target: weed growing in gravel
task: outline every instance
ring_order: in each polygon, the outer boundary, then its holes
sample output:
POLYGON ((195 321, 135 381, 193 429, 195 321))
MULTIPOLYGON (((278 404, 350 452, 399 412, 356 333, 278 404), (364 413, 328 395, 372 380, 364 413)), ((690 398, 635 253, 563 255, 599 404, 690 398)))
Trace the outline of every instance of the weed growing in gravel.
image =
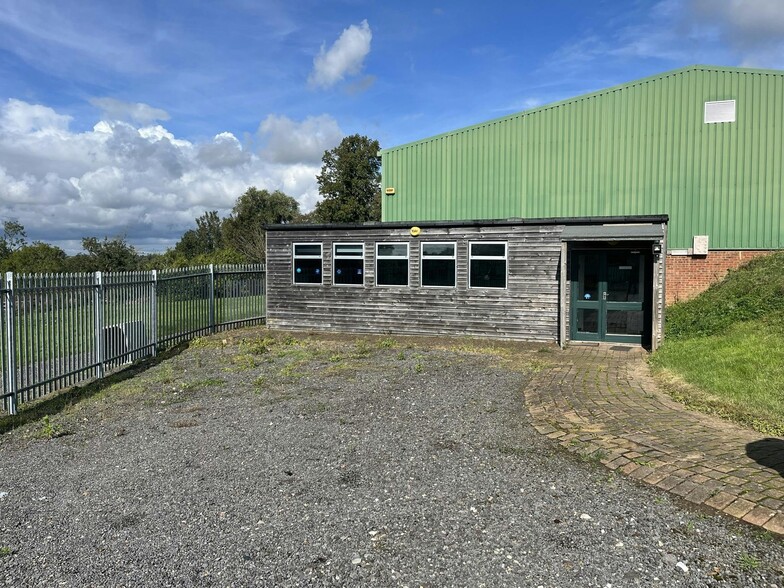
POLYGON ((551 367, 551 363, 543 360, 533 359, 526 362, 526 366, 528 370, 532 373, 538 373, 547 368, 551 367))
POLYGON ((282 377, 295 379, 299 379, 305 376, 304 372, 300 371, 301 366, 298 362, 285 365, 279 372, 282 377))
POLYGON ((248 341, 244 341, 242 345, 243 350, 254 355, 261 355, 269 352, 271 348, 275 343, 274 339, 270 337, 263 337, 265 338, 248 341))
POLYGON ((599 464, 609 456, 606 451, 600 448, 592 452, 586 452, 578 454, 582 461, 590 463, 599 464))
POLYGON ((299 343, 298 339, 297 339, 291 335, 286 335, 280 340, 280 344, 287 346, 297 345, 299 343))
POLYGON ((343 358, 339 353, 335 353, 337 354, 334 354, 329 357, 329 361, 332 363, 337 363, 342 362, 343 358))
POLYGON ((189 348, 215 348, 223 346, 222 341, 214 338, 199 337, 192 340, 188 345, 189 348))
POLYGON ((1 548, 0 546, 0 557, 7 557, 12 555, 13 551, 10 547, 6 546, 2 546, 1 548))
POLYGON ((205 387, 218 386, 225 384, 224 380, 217 378, 207 378, 207 379, 188 382, 183 385, 183 391, 191 390, 205 387))
POLYGON ((750 571, 758 569, 761 565, 761 561, 753 555, 744 552, 739 555, 738 560, 738 564, 741 569, 746 571, 750 571))
POLYGON ((248 370, 257 367, 257 360, 253 355, 249 354, 243 354, 232 357, 232 363, 237 369, 242 370, 248 370))
POLYGON ((53 423, 48 415, 44 415, 41 426, 34 436, 40 439, 51 439, 63 436, 68 433, 58 424, 53 423))
POLYGON ((368 342, 364 340, 359 340, 354 346, 353 357, 357 358, 366 357, 372 352, 372 348, 368 342))
POLYGON ((378 342, 378 347, 381 348, 392 348, 396 346, 397 344, 396 340, 392 338, 384 338, 378 342))
POLYGON ((405 360, 406 358, 405 352, 401 350, 401 351, 398 352, 396 358, 399 360, 405 360))
POLYGON ((417 362, 414 367, 414 371, 419 374, 421 374, 424 370, 424 365, 421 363, 423 362, 417 362))
POLYGON ((157 382, 163 384, 168 384, 172 383, 176 380, 176 376, 172 364, 167 362, 161 365, 161 368, 156 378, 157 382))

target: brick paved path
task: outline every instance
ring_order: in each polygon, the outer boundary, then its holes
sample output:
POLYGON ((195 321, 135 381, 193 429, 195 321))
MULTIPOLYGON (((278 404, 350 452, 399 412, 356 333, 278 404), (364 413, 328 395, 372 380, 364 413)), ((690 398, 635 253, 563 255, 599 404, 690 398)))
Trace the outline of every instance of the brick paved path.
POLYGON ((605 346, 572 346, 559 352, 559 360, 536 375, 525 391, 528 408, 538 431, 557 441, 571 451, 593 456, 610 468, 699 504, 703 504, 778 534, 784 534, 784 476, 775 469, 761 465, 746 455, 748 443, 754 443, 756 458, 784 472, 784 440, 773 439, 717 418, 690 411, 672 400, 659 390, 650 376, 643 349, 605 346))

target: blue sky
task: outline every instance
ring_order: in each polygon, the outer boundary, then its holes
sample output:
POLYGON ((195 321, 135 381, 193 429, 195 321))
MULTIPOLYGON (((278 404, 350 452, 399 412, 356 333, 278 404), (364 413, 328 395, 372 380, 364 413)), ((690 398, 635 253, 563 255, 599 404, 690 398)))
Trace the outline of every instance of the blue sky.
POLYGON ((485 120, 690 64, 784 68, 784 11, 781 0, 663 0, 472 2, 461 0, 427 2, 214 0, 210 2, 178 1, 3 0, 0 10, 0 218, 24 223, 30 239, 46 240, 75 253, 81 236, 124 236, 143 251, 165 250, 207 209, 227 214, 237 197, 250 185, 290 193, 309 211, 318 199, 316 180, 322 154, 347 134, 362 133, 389 147, 485 120))

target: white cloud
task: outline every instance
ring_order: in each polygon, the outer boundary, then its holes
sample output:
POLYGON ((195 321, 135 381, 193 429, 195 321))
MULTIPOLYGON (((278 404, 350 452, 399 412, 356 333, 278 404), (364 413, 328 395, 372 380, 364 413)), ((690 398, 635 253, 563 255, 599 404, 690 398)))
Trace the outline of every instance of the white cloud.
POLYGON ((100 109, 104 118, 111 120, 117 120, 135 122, 142 124, 150 124, 156 121, 167 120, 171 117, 165 110, 159 109, 143 103, 127 103, 111 97, 91 98, 90 103, 100 109))
POLYGON ((115 120, 101 120, 85 133, 70 130, 70 118, 48 107, 11 99, 0 107, 0 219, 17 218, 26 228, 30 240, 39 239, 60 245, 74 253, 82 236, 126 235, 136 246, 161 248, 172 245, 203 211, 217 209, 222 216, 229 213, 237 197, 251 185, 272 190, 279 189, 298 199, 304 211, 309 210, 318 199, 316 176, 323 151, 338 144, 342 135, 336 121, 325 114, 295 122, 283 116, 269 115, 259 127, 265 148, 257 153, 251 143, 243 146, 233 134, 224 132, 207 141, 195 143, 179 138, 161 125, 139 126, 115 120))
POLYGON ((342 32, 340 36, 327 51, 322 43, 319 55, 314 58, 314 66, 308 80, 312 87, 329 88, 349 75, 355 75, 360 73, 365 58, 370 51, 372 32, 366 19, 358 25, 351 25, 342 32))
POLYGON ((57 114, 53 109, 40 105, 31 105, 19 100, 10 99, 2 109, 0 123, 2 129, 7 132, 24 134, 28 133, 57 132, 67 131, 72 117, 57 114))
POLYGON ((336 121, 331 117, 327 115, 308 117, 300 123, 293 121, 285 116, 269 115, 259 126, 259 134, 266 144, 263 153, 271 161, 278 163, 291 163, 306 162, 318 164, 325 150, 335 147, 340 141, 343 135, 336 121))
POLYGON ((626 62, 647 59, 668 61, 675 67, 698 63, 779 68, 784 66, 784 11, 781 0, 661 0, 652 6, 638 19, 613 28, 611 34, 602 35, 595 33, 567 44, 554 53, 545 64, 546 69, 557 68, 572 75, 577 74, 597 60, 626 62))
POLYGON ((780 0, 693 0, 694 9, 698 15, 708 20, 717 21, 736 42, 743 44, 754 44, 763 43, 770 40, 781 41, 784 36, 784 8, 780 0))
POLYGON ((251 154, 243 150, 242 146, 237 138, 232 133, 224 132, 215 136, 212 142, 200 145, 198 149, 198 157, 200 161, 209 167, 215 169, 236 167, 250 162, 251 154))
POLYGON ((713 27, 718 40, 732 48, 739 57, 741 66, 784 68, 784 7, 781 0, 691 0, 691 17, 696 22, 713 27))

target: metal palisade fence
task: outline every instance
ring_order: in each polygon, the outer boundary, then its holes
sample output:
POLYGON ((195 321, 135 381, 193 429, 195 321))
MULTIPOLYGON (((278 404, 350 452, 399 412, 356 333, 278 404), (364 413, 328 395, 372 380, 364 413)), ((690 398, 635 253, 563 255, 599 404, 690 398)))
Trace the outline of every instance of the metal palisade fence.
POLYGON ((0 357, 3 391, 0 401, 0 409, 15 415, 18 405, 85 381, 103 377, 105 373, 141 358, 155 355, 158 350, 203 335, 244 325, 264 323, 266 297, 264 265, 255 265, 203 266, 153 271, 40 274, 5 274, 0 291, 2 298, 0 357))

